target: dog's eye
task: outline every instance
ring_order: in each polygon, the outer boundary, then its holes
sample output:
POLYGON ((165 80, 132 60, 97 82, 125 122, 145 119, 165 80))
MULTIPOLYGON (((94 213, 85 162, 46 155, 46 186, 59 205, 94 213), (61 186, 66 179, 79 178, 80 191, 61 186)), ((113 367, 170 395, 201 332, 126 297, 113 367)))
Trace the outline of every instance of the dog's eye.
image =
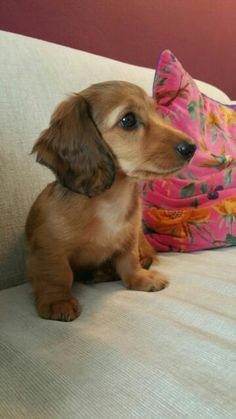
POLYGON ((124 115, 120 121, 119 125, 123 128, 128 130, 129 129, 135 129, 139 127, 140 123, 140 122, 137 118, 134 113, 131 112, 124 115))

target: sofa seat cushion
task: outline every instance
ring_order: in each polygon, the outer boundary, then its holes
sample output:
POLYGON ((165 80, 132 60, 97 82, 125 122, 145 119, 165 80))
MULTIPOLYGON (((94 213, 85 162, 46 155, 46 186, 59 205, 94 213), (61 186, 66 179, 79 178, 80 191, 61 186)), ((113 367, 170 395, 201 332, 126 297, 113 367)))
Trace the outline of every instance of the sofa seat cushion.
POLYGON ((120 282, 107 283, 88 286, 78 284, 74 285, 74 293, 80 300, 82 307, 82 315, 72 323, 64 323, 40 319, 36 314, 30 287, 23 285, 0 292, 0 375, 1 379, 0 394, 0 417, 7 419, 52 419, 142 418, 154 419, 187 418, 218 419, 235 417, 235 351, 236 347, 235 324, 235 300, 236 294, 235 271, 235 250, 231 248, 189 254, 161 254, 159 268, 172 280, 169 288, 157 293, 146 293, 125 290, 120 282))

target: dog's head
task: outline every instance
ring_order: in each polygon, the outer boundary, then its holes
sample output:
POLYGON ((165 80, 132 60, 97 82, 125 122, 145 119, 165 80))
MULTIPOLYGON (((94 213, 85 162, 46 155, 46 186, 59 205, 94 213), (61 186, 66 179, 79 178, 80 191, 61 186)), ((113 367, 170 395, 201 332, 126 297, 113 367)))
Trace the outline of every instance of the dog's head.
POLYGON ((157 114, 153 102, 142 89, 135 85, 125 82, 111 81, 94 85, 78 94, 74 95, 59 105, 52 116, 49 128, 42 132, 33 149, 37 154, 37 161, 49 167, 56 175, 62 184, 73 191, 84 194, 91 197, 97 195, 111 187, 118 169, 129 176, 140 179, 151 178, 173 174, 182 168, 192 157, 196 148, 189 137, 165 123, 157 114))

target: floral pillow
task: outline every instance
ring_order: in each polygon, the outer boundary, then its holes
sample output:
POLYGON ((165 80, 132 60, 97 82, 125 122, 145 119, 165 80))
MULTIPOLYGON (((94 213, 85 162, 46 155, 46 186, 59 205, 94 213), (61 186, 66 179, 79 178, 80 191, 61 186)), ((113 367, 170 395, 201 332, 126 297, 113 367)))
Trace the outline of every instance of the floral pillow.
POLYGON ((192 77, 187 73, 171 51, 165 50, 161 54, 158 64, 154 81, 153 94, 158 112, 175 127, 185 132, 194 139, 197 146, 197 150, 190 164, 183 169, 178 175, 165 180, 159 180, 145 182, 142 189, 143 201, 143 213, 145 232, 150 243, 159 251, 188 251, 236 245, 236 106, 227 106, 213 100, 201 93, 192 77))

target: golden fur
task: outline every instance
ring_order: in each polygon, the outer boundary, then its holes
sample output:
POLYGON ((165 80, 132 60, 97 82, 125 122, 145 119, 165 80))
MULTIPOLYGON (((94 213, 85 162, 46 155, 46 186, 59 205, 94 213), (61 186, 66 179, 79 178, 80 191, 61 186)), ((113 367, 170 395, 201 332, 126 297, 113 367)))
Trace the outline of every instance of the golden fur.
POLYGON ((97 280, 113 274, 112 270, 123 282, 126 288, 145 291, 159 291, 167 285, 167 281, 163 275, 157 272, 145 270, 151 263, 154 257, 154 251, 145 239, 141 228, 141 208, 137 180, 169 175, 180 169, 192 156, 195 149, 190 138, 166 124, 157 114, 153 102, 142 89, 130 83, 122 82, 108 82, 94 85, 78 94, 73 95, 59 105, 52 116, 49 128, 42 132, 33 149, 37 156, 37 161, 47 166, 55 173, 57 180, 47 186, 37 198, 30 211, 26 225, 26 234, 28 242, 27 270, 35 295, 37 309, 40 316, 49 319, 69 321, 77 317, 80 311, 78 301, 70 294, 75 271, 97 271, 97 280), (180 143, 191 147, 188 156, 181 154, 177 148, 180 143))

